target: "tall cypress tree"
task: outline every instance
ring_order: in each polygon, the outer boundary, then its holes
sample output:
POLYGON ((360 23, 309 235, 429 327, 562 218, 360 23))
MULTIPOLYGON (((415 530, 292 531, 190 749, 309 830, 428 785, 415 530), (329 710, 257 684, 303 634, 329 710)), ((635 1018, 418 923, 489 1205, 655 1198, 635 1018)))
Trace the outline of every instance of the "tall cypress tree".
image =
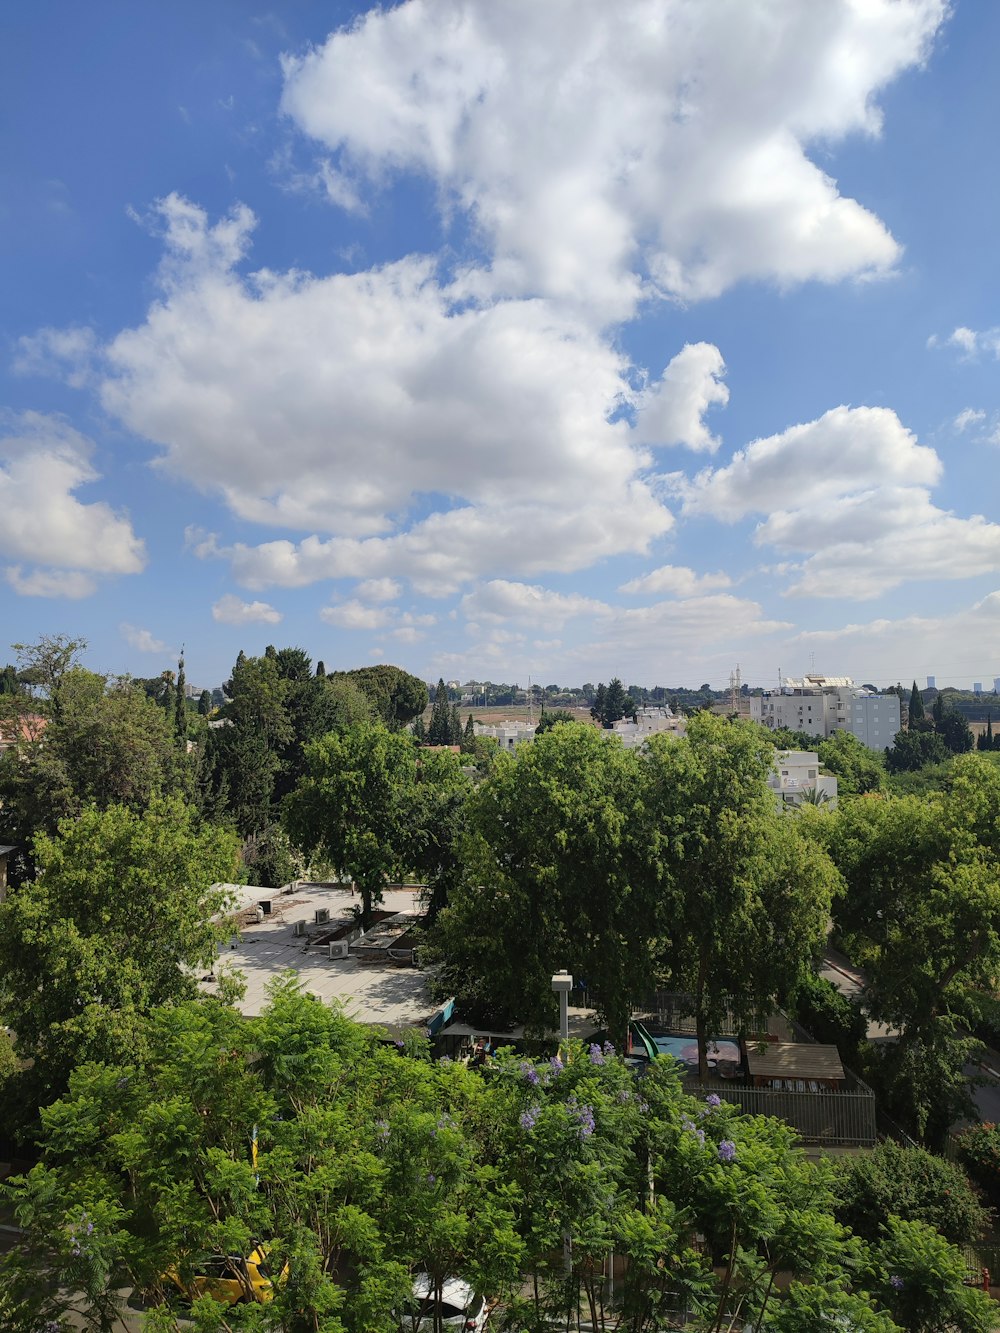
POLYGON ((186 743, 187 737, 187 715, 185 691, 186 682, 183 650, 179 659, 175 690, 174 721, 175 734, 179 743, 186 743))
POLYGON ((923 701, 915 680, 914 679, 910 696, 909 707, 909 720, 908 725, 912 730, 914 722, 924 719, 925 713, 923 701))
POLYGON ((451 745, 452 721, 447 689, 442 677, 440 678, 436 690, 432 713, 427 735, 428 743, 432 745, 451 745))
POLYGON ((462 726, 457 704, 453 704, 450 713, 450 739, 449 743, 453 745, 460 745, 462 740, 462 726))

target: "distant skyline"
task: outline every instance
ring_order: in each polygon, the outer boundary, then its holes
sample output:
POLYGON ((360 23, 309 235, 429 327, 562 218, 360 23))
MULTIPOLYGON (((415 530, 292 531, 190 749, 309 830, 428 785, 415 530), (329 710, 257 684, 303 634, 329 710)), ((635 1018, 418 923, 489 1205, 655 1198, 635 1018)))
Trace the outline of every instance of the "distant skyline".
POLYGON ((149 676, 173 664, 185 644, 188 678, 212 686, 227 678, 237 651, 300 644, 331 670, 391 661, 424 678, 726 685, 736 665, 751 686, 815 670, 881 686, 927 679, 967 688, 1000 675, 1000 171, 998 164, 1000 6, 938 0, 621 0, 414 0, 383 8, 305 0, 258 9, 242 0, 35 2, 6 13, 2 63, 0 458, 0 593, 7 644, 61 631, 89 639, 88 666, 149 676))

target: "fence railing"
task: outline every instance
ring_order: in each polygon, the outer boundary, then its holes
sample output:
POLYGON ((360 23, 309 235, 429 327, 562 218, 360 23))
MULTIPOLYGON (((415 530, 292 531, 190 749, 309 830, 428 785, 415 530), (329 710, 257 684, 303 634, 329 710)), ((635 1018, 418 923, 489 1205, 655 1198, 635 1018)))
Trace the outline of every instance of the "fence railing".
POLYGON ((745 1113, 780 1118, 794 1128, 804 1143, 817 1146, 870 1147, 877 1141, 875 1102, 873 1092, 858 1080, 856 1089, 809 1092, 743 1087, 721 1080, 704 1083, 689 1079, 684 1081, 686 1090, 693 1091, 695 1086, 700 1090, 713 1092, 727 1103, 740 1106, 745 1113))

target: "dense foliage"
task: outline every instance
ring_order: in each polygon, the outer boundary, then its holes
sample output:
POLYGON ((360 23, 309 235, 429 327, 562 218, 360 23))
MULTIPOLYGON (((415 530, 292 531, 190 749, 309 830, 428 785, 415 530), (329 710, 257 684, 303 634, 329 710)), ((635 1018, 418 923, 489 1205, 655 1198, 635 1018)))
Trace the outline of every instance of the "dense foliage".
POLYGON ((865 1239, 876 1243, 892 1216, 927 1223, 955 1245, 967 1245, 984 1235, 992 1219, 961 1168, 920 1148, 904 1147, 890 1139, 870 1151, 839 1159, 835 1189, 837 1200, 835 1211, 838 1220, 865 1239))
POLYGON ((494 1315, 498 1326, 537 1331, 583 1317, 595 1327, 641 1333, 684 1326, 721 1332, 738 1319, 757 1329, 815 1329, 839 1314, 860 1330, 988 1329, 991 1307, 987 1298, 962 1286, 962 1257, 928 1226, 893 1218, 872 1245, 856 1238, 838 1222, 832 1168, 806 1160, 779 1122, 743 1116, 732 1106, 685 1095, 666 1060, 638 1082, 609 1046, 573 1047, 540 1062, 505 1053, 485 1072, 427 1059, 417 1043, 404 1052, 302 994, 291 977, 278 980, 261 1018, 247 1021, 214 999, 154 1009, 146 1025, 143 1061, 81 1063, 66 1095, 44 1111, 44 1160, 4 1190, 27 1237, 2 1266, 0 1318, 7 1333, 62 1328, 71 1309, 94 1329, 111 1328, 129 1287, 154 1304, 148 1327, 167 1331, 192 1312, 202 1333, 237 1328, 286 1333, 396 1332, 415 1274, 459 1275, 505 1305, 494 1315), (213 1253, 246 1255, 265 1240, 272 1273, 286 1272, 269 1305, 230 1310, 203 1296, 191 1311, 172 1301, 169 1269, 189 1283, 213 1253), (614 1291, 603 1275, 613 1252, 619 1259, 614 1291))

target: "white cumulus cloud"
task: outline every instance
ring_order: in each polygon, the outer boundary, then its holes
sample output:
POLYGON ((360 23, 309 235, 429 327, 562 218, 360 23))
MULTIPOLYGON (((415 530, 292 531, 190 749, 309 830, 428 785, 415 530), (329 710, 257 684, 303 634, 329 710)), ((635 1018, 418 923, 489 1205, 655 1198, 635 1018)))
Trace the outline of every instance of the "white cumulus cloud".
POLYGON ((384 628, 392 622, 393 616, 391 611, 381 608, 366 606, 355 598, 342 603, 324 608, 320 612, 320 618, 326 623, 339 628, 355 630, 374 630, 384 628))
POLYGON ((63 597, 73 600, 78 600, 92 595, 96 590, 96 582, 91 576, 78 571, 69 571, 54 569, 37 569, 25 572, 20 565, 8 566, 4 571, 5 582, 19 595, 52 598, 63 597))
POLYGON ((171 652, 166 642, 155 637, 149 629, 135 626, 124 621, 119 627, 121 634, 130 647, 143 653, 160 654, 166 654, 171 652))
POLYGON ((622 584, 619 590, 625 593, 649 595, 664 593, 679 597, 690 597, 730 586, 732 581, 728 575, 722 572, 699 574, 690 567, 665 565, 622 584))
POLYGON ((96 574, 134 574, 142 571, 146 561, 144 544, 135 534, 128 518, 100 500, 84 502, 75 495, 79 489, 100 479, 92 463, 93 443, 58 417, 34 412, 7 415, 0 423, 0 491, 0 554, 18 563, 7 575, 9 584, 24 595, 82 597, 94 591, 96 574), (20 563, 40 567, 24 572, 20 563))
POLYGON ((233 625, 242 625, 254 623, 277 624, 283 619, 283 614, 268 603, 258 600, 246 602, 234 594, 225 594, 212 606, 212 617, 218 623, 233 625))
POLYGON ((684 445, 694 450, 715 452, 720 441, 711 434, 704 420, 705 413, 714 405, 726 405, 730 392, 721 379, 725 368, 721 352, 713 344, 703 343, 687 344, 667 365, 660 380, 639 395, 636 408, 635 437, 637 442, 658 445, 684 445))
POLYGON ((898 246, 878 218, 849 197, 807 155, 812 143, 881 129, 876 94, 902 71, 920 62, 947 12, 946 0, 786 0, 780 5, 630 0, 609 7, 603 0, 493 0, 412 0, 374 11, 303 56, 286 58, 283 109, 354 179, 365 172, 377 183, 387 171, 417 170, 438 183, 444 208, 465 210, 491 256, 490 272, 472 275, 495 292, 543 294, 601 309, 617 319, 631 311, 644 287, 687 299, 714 296, 742 278, 764 278, 783 284, 885 271, 897 259, 898 246))
POLYGON ((961 579, 1000 568, 1000 526, 980 516, 959 517, 932 504, 929 487, 941 479, 942 465, 936 453, 916 440, 889 409, 839 407, 814 420, 748 445, 724 468, 703 470, 692 483, 678 482, 687 513, 709 514, 730 523, 760 512, 768 515, 754 529, 754 544, 808 557, 794 568, 798 578, 786 589, 792 595, 871 599, 911 579, 961 579))

